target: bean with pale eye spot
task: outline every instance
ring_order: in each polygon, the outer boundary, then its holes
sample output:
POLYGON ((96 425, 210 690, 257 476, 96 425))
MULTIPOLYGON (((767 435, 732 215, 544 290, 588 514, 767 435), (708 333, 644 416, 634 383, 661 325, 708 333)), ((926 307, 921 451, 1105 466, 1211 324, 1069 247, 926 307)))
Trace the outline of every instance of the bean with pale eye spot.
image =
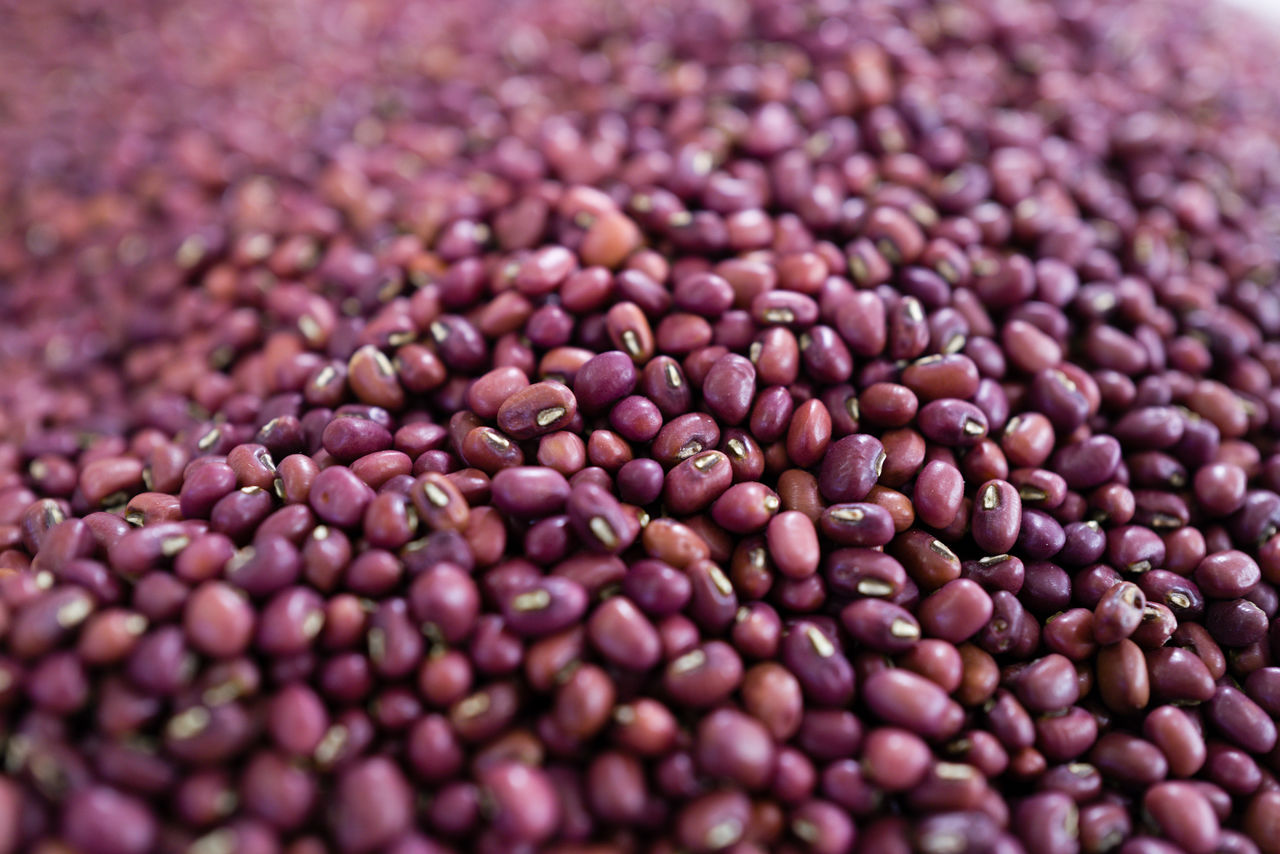
POLYGON ((832 502, 858 502, 865 498, 880 476, 886 458, 884 448, 880 441, 867 434, 858 434, 840 439, 830 446, 821 463, 819 474, 819 488, 824 498, 832 502))
POLYGON ((917 420, 918 429, 929 440, 948 447, 971 447, 987 436, 988 430, 988 420, 986 414, 974 404, 955 398, 941 398, 932 401, 921 408, 917 420))
POLYGON ((895 532, 893 519, 889 511, 877 504, 862 502, 832 504, 822 510, 818 522, 822 534, 835 543, 846 546, 874 547, 887 545, 892 539, 895 532))
POLYGON ((1280 461, 1270 437, 1280 423, 1280 298, 1274 291, 1273 104, 1262 37, 1185 4, 1161 17, 1148 4, 791 4, 690 0, 679 12, 637 3, 592 15, 576 0, 549 6, 476 0, 421 15, 256 16, 127 51, 112 20, 22 9, 16 23, 4 99, 17 127, 0 145, 15 164, 0 259, 5 281, 5 383, 0 383, 0 676, 6 772, 0 783, 0 852, 324 854, 800 852, 823 854, 1218 854, 1280 851, 1273 719, 1280 705, 1271 628, 1280 603, 1280 461), (68 56, 94 69, 93 86, 64 73, 68 56), (233 86, 249 58, 266 87, 233 86), (307 45, 283 76, 281 45, 307 45), (373 52, 421 65, 351 61, 373 52))
POLYGON ((732 483, 732 467, 727 457, 719 451, 706 451, 694 455, 681 462, 669 471, 665 480, 663 497, 669 509, 673 512, 682 515, 694 513, 706 508, 729 489, 732 483))
POLYGON ((497 413, 497 425, 504 433, 520 441, 555 432, 572 422, 577 412, 577 401, 572 391, 565 385, 554 381, 546 381, 533 384, 510 395, 502 404, 497 413))
POLYGON ((679 705, 695 708, 704 708, 715 705, 736 689, 741 680, 743 670, 741 660, 732 647, 722 641, 709 641, 676 657, 669 662, 663 673, 663 683, 666 690, 679 705))
POLYGON ((889 654, 904 652, 914 646, 921 636, 921 628, 914 616, 904 608, 879 599, 863 599, 846 606, 840 613, 841 623, 847 632, 859 643, 877 652, 889 654))
POLYGON ((1113 586, 1105 592, 1093 610, 1093 634, 1098 643, 1104 645, 1115 643, 1132 635, 1141 623, 1146 609, 1146 597, 1138 586, 1130 582, 1122 582, 1113 586))
POLYGON ((1004 480, 990 480, 981 485, 977 491, 972 510, 972 517, 970 529, 976 543, 990 554, 1000 554, 1009 552, 1016 542, 1021 528, 1022 502, 1016 488, 1004 480))
POLYGON ((762 483, 739 483, 731 486, 711 505, 711 515, 717 524, 732 533, 745 534, 756 532, 767 526, 782 505, 776 493, 762 483))

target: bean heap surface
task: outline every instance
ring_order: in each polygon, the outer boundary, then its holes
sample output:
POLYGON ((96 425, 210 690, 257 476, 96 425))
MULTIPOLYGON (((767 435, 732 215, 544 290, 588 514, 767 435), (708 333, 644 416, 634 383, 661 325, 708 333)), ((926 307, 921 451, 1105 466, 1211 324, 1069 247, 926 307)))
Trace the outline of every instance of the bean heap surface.
POLYGON ((1247 22, 1184 0, 751 0, 340 1, 0 2, 0 854, 706 854, 1179 854, 1280 853, 1280 95, 1276 44, 1247 22))

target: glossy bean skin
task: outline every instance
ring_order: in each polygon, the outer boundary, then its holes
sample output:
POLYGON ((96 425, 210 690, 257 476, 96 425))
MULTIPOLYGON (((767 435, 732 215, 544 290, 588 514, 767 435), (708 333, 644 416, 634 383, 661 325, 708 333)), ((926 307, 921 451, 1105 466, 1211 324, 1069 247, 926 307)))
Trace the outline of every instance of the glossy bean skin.
POLYGON ((1169 763, 1170 774, 1177 777, 1188 777, 1200 770, 1206 759, 1205 745, 1194 724, 1186 713, 1174 706, 1162 706, 1148 713, 1143 723, 1143 734, 1160 748, 1169 763))
POLYGON ((1146 606, 1146 599, 1140 588, 1129 582, 1123 582, 1110 588, 1099 601, 1093 612, 1093 634, 1098 643, 1105 645, 1114 643, 1130 636, 1140 625, 1146 606))
POLYGON ((572 421, 577 412, 577 399, 567 386, 552 380, 531 385, 507 397, 497 413, 497 424, 504 433, 520 440, 532 438, 559 430, 572 421))
POLYGON ((1279 851, 1280 636, 1280 300, 1276 280, 1275 101, 1263 30, 1184 2, 1172 16, 1153 3, 784 3, 584 4, 449 3, 417 15, 394 4, 274 11, 176 8, 144 50, 127 24, 144 4, 118 0, 109 16, 23 6, 9 18, 0 96, 15 133, 0 134, 6 200, 0 237, 0 732, 0 854, 448 854, 764 854, 1226 854, 1279 851))
POLYGON ((1208 802, 1195 788, 1183 783, 1170 782, 1153 786, 1144 796, 1144 809, 1151 816, 1163 835, 1191 854, 1207 854, 1216 848, 1218 841, 1218 822, 1208 802))
POLYGON ((821 554, 815 526, 804 514, 797 511, 785 511, 775 516, 767 523, 766 536, 772 558, 779 570, 790 577, 797 578, 808 577, 817 571, 820 562, 821 554))
POLYGON ((990 597, 973 581, 966 579, 952 579, 922 601, 918 612, 921 626, 929 636, 938 638, 958 645, 976 635, 991 618, 993 607, 990 597))
POLYGON ((846 546, 874 547, 887 545, 895 533, 893 519, 890 513, 880 505, 867 502, 830 504, 822 510, 818 521, 822 534, 833 542, 846 546))
POLYGON ((935 684, 914 674, 889 669, 876 674, 869 679, 863 689, 863 697, 873 712, 891 724, 902 726, 927 737, 935 737, 948 730, 952 725, 946 694, 935 684))
POLYGON ((824 497, 831 502, 854 502, 863 500, 880 475, 885 461, 884 447, 879 441, 866 434, 859 434, 841 439, 830 446, 822 462, 819 475, 819 487, 824 497))
POLYGON ((1009 552, 1015 544, 1021 527, 1022 503, 1018 491, 1006 481, 991 480, 979 487, 973 510, 971 530, 976 542, 990 554, 1000 554, 1009 552))
POLYGON ((1146 708, 1151 692, 1148 668, 1141 649, 1133 641, 1123 639, 1099 651, 1096 667, 1098 684, 1104 704, 1118 714, 1131 714, 1146 708))
POLYGON ((964 490, 963 477, 956 468, 939 459, 926 464, 916 480, 913 502, 918 516, 926 524, 935 528, 943 528, 952 522, 960 508, 964 490))

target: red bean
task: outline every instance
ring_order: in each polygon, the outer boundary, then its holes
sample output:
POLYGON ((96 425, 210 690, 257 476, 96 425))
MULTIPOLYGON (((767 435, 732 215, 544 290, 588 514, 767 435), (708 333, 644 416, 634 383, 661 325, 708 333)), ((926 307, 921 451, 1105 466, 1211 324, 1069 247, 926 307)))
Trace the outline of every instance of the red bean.
POLYGON ((938 854, 1280 851, 1273 771, 1280 684, 1269 635, 1280 603, 1280 460, 1269 437, 1280 424, 1280 297, 1274 292, 1275 104, 1262 40, 1186 4, 1173 16, 1084 4, 889 4, 735 3, 629 4, 591 15, 583 4, 446 3, 424 15, 377 3, 335 18, 326 0, 305 16, 216 2, 204 17, 175 7, 142 52, 126 40, 136 1, 92 20, 34 6, 15 15, 0 95, 15 126, 0 144, 9 172, 0 266, 5 283, 0 411, 0 728, 8 739, 0 798, 0 851, 387 852, 815 851, 938 854), (1151 24, 1136 37, 1176 48, 1130 57, 1128 17, 1151 24))

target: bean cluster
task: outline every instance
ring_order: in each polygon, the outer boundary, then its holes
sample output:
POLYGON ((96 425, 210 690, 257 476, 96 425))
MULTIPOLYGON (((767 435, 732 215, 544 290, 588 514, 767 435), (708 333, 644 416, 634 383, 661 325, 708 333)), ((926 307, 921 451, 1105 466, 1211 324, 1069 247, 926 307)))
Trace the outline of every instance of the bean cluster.
POLYGON ((13 3, 0 27, 0 788, 0 854, 533 854, 1080 854, 1280 854, 1280 321, 1280 97, 1274 44, 1183 0, 769 0, 311 1, 13 3))

